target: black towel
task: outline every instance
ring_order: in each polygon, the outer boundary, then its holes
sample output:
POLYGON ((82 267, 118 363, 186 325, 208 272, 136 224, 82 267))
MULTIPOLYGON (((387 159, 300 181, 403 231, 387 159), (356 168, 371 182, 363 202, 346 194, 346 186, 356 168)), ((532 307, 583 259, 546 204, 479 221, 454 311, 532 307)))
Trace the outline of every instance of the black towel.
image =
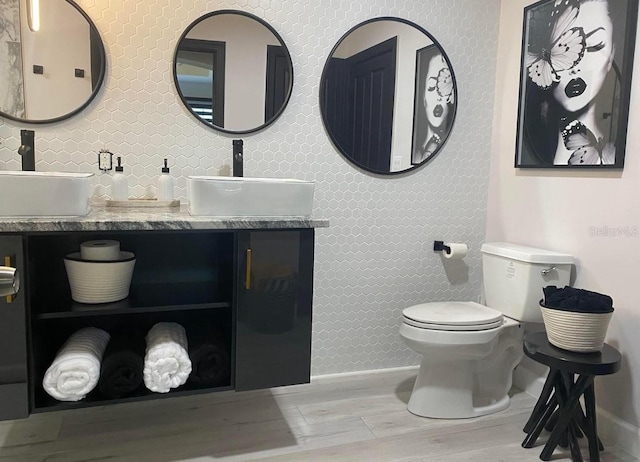
POLYGON ((202 386, 221 386, 230 384, 230 359, 224 336, 220 330, 206 325, 195 326, 187 330, 189 355, 192 365, 192 371, 189 377, 189 382, 195 385, 202 386))
POLYGON ((610 296, 582 289, 578 289, 567 286, 563 288, 559 288, 555 286, 548 286, 543 289, 545 297, 544 302, 544 307, 567 311, 585 313, 609 313, 614 311, 613 306, 613 301, 610 296))
POLYGON ((135 391, 142 384, 145 350, 146 346, 143 333, 130 329, 126 329, 114 332, 103 358, 98 387, 103 396, 114 399, 120 398, 135 391))

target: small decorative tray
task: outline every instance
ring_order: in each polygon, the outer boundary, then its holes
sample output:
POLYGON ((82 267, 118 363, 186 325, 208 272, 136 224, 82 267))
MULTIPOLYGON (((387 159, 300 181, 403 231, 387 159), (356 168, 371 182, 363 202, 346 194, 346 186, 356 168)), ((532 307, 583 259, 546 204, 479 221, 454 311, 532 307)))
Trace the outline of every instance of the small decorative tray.
POLYGON ((180 200, 164 201, 160 201, 156 199, 130 199, 128 200, 106 200, 106 207, 116 207, 141 208, 180 207, 180 200))

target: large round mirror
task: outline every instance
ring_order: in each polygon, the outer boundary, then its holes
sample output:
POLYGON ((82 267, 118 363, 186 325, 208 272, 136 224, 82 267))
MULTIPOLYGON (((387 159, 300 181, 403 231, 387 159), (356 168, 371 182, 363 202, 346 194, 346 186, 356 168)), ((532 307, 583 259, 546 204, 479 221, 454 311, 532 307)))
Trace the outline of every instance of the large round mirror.
POLYGON ((93 100, 103 83, 106 65, 105 50, 97 29, 85 12, 71 0, 0 0, 0 116, 13 120, 31 123, 50 123, 69 118, 83 109, 93 100))
POLYGON ((321 79, 320 104, 324 125, 334 145, 350 162, 370 172, 382 174, 395 174, 404 172, 427 162, 442 148, 452 128, 456 112, 457 89, 451 63, 439 43, 424 29, 404 19, 383 17, 366 21, 347 32, 334 47, 325 65, 321 79))
POLYGON ((291 95, 293 80, 293 67, 289 52, 282 39, 272 27, 260 18, 244 12, 229 10, 222 10, 205 15, 191 24, 182 35, 178 43, 174 58, 174 81, 183 103, 198 120, 220 131, 237 134, 250 133, 260 130, 274 122, 283 111, 291 95))

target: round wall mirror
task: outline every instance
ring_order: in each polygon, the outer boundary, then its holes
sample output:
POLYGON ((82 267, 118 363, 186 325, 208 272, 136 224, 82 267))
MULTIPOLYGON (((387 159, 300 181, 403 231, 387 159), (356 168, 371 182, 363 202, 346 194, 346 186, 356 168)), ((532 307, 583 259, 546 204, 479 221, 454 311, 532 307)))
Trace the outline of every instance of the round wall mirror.
POLYGON ((13 120, 31 123, 49 123, 66 119, 78 113, 92 101, 103 83, 106 65, 104 45, 93 22, 77 4, 70 0, 45 0, 41 1, 1 0, 0 5, 0 116, 13 120))
POLYGON ((187 28, 179 40, 174 57, 174 82, 183 103, 198 120, 215 129, 226 133, 241 134, 259 131, 274 122, 284 110, 289 100, 293 84, 293 66, 289 52, 281 37, 269 24, 257 17, 241 11, 221 10, 206 15, 198 19, 187 28))
POLYGON ((377 174, 395 174, 408 171, 425 163, 441 150, 452 128, 456 112, 457 91, 454 73, 448 57, 438 42, 424 29, 406 20, 384 17, 370 20, 356 26, 346 33, 334 47, 325 65, 321 79, 320 104, 324 125, 333 143, 345 158, 359 167, 377 174))

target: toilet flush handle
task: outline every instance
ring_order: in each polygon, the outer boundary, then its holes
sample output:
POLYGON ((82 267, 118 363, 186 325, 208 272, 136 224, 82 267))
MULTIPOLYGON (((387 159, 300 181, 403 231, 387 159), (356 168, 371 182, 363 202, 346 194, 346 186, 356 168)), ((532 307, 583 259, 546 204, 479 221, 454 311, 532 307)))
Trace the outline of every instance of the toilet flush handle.
POLYGON ((556 266, 551 266, 553 267, 546 268, 541 270, 542 277, 543 276, 547 276, 551 271, 555 271, 557 269, 556 266))

